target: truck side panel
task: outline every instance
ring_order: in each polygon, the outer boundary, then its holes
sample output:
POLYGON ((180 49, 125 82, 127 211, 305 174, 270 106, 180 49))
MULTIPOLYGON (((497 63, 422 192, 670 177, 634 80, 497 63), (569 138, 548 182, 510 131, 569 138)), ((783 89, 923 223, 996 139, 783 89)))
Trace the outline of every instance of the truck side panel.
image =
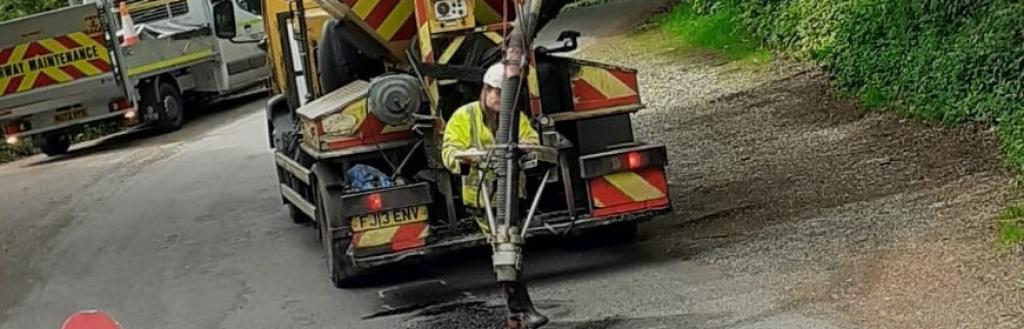
POLYGON ((16 106, 33 101, 25 98, 20 102, 5 101, 13 95, 68 83, 78 80, 104 75, 111 72, 111 59, 95 5, 84 5, 33 16, 0 24, 0 87, 0 106, 5 107, 16 106))

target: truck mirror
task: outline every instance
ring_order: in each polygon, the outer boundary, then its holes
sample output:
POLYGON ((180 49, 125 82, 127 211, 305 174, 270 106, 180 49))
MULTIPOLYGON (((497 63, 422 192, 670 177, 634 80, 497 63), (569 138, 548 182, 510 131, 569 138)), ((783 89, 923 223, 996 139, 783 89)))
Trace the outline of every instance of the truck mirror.
POLYGON ((213 3, 213 23, 216 36, 223 39, 232 39, 236 37, 237 33, 233 3, 229 0, 220 0, 213 3))

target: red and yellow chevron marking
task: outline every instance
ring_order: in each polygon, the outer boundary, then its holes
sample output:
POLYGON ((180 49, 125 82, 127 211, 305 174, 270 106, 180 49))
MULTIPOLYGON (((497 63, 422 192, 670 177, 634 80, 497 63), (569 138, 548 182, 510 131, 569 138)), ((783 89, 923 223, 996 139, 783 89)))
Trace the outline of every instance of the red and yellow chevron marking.
POLYGON ((375 29, 382 39, 391 42, 406 40, 410 40, 416 33, 416 21, 414 13, 414 2, 419 0, 345 0, 345 3, 361 18, 372 28, 375 29))
POLYGON ((429 235, 429 226, 427 222, 418 222, 400 226, 388 227, 361 232, 354 233, 352 241, 352 245, 355 249, 355 254, 359 256, 364 256, 401 251, 423 247, 426 243, 426 239, 429 235))
MULTIPOLYGON (((415 18, 416 20, 418 44, 420 48, 421 60, 423 64, 433 64, 435 61, 432 40, 431 26, 430 22, 434 19, 430 15, 428 0, 415 0, 415 18)), ((438 85, 436 79, 429 77, 424 77, 427 88, 427 94, 431 104, 431 110, 432 114, 436 114, 436 110, 440 99, 438 85)))
POLYGON ((579 71, 572 79, 572 88, 575 111, 587 111, 640 103, 639 90, 635 72, 620 69, 581 65, 579 71))
POLYGON ((100 75, 111 71, 109 55, 103 34, 88 35, 82 31, 52 38, 37 40, 0 50, 0 96, 12 94, 67 82, 82 78, 100 75))
POLYGON ((663 168, 645 168, 636 172, 620 172, 590 179, 589 185, 592 202, 595 208, 592 214, 595 217, 605 217, 646 210, 663 208, 669 205, 669 200, 667 192, 667 182, 663 168))
POLYGON ((375 116, 369 115, 365 101, 357 101, 342 110, 339 115, 329 115, 317 120, 313 126, 314 131, 306 132, 319 137, 321 149, 335 150, 399 140, 408 139, 412 137, 411 125, 399 126, 390 126, 383 123, 375 116))

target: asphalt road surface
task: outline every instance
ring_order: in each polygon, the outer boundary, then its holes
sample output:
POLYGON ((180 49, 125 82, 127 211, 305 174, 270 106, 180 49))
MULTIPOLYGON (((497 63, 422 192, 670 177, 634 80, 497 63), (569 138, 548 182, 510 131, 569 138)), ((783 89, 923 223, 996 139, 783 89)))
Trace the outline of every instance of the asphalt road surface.
MULTIPOLYGON (((527 272, 535 302, 553 321, 548 328, 605 329, 716 329, 949 328, 1021 328, 1019 275, 1024 269, 1018 258, 1007 259, 992 251, 992 221, 1016 192, 1006 184, 1012 179, 999 160, 998 139, 987 127, 937 127, 858 109, 855 103, 833 97, 828 76, 819 69, 781 59, 760 67, 700 52, 682 53, 657 33, 618 37, 669 0, 623 0, 566 13, 539 37, 548 46, 561 29, 581 30, 587 58, 638 68, 647 109, 634 116, 637 136, 670 146, 670 188, 677 211, 641 227, 637 242, 613 245, 576 238, 534 240, 529 244, 527 272)), ((386 270, 358 288, 338 290, 328 282, 321 246, 312 228, 292 223, 280 201, 264 124, 263 95, 228 101, 192 118, 182 130, 165 136, 138 132, 76 146, 70 155, 53 158, 37 156, 0 166, 0 329, 59 328, 66 316, 81 309, 101 309, 115 316, 125 328, 346 328, 463 329, 500 328, 502 299, 496 297, 486 249, 470 250, 386 270)))
MULTIPOLYGON (((487 252, 469 251, 450 258, 397 269, 404 274, 388 276, 360 289, 335 290, 327 280, 322 252, 313 229, 291 223, 278 197, 271 155, 266 142, 262 97, 249 97, 220 104, 213 113, 197 115, 180 131, 166 135, 134 133, 76 146, 70 155, 54 158, 38 156, 1 166, 0 227, 5 261, 0 301, 0 329, 59 328, 66 316, 80 309, 100 309, 111 313, 126 328, 389 328, 414 325, 416 318, 408 316, 363 317, 403 306, 426 306, 470 300, 492 303, 487 252)), ((610 314, 632 314, 642 318, 685 320, 692 316, 676 313, 685 308, 698 313, 719 314, 723 309, 709 305, 693 309, 694 299, 676 299, 663 292, 705 291, 727 299, 720 302, 755 309, 772 298, 731 282, 720 273, 685 263, 660 261, 657 255, 628 246, 580 248, 559 243, 540 243, 529 264, 539 304, 561 324, 603 319, 610 314)), ((579 10, 553 26, 612 33, 624 30, 664 1, 640 0, 579 10), (590 27, 575 24, 590 21, 590 27)))
MULTIPOLYGON (((235 107, 197 118, 181 131, 161 136, 129 136, 77 147, 70 156, 53 159, 37 157, 2 166, 0 177, 5 187, 2 203, 4 228, 18 236, 22 225, 42 230, 35 222, 56 226, 49 234, 28 232, 37 238, 26 242, 38 249, 29 271, 3 284, 14 304, 5 311, 1 329, 59 328, 65 317, 79 309, 100 309, 111 313, 126 328, 383 328, 420 326, 431 318, 402 315, 363 319, 369 315, 406 306, 451 306, 458 310, 467 301, 482 301, 474 307, 496 311, 486 250, 469 251, 417 265, 398 268, 399 274, 379 278, 377 283, 355 289, 337 290, 328 281, 316 230, 292 223, 280 203, 264 129, 263 99, 249 98, 226 104, 235 107), (12 284, 24 285, 26 289, 13 289, 12 284)), ((733 328, 830 328, 827 324, 785 312, 760 319, 747 319, 772 307, 774 295, 714 269, 664 256, 648 246, 578 246, 571 242, 539 242, 530 253, 529 271, 538 305, 557 322, 550 326, 591 328, 594 321, 626 328, 685 328, 689 323, 709 328, 750 321, 750 325, 733 328)), ((451 318, 430 328, 480 328, 455 323, 478 314, 451 313, 451 318)), ((20 239, 4 235, 8 242, 20 239)))
MULTIPOLYGON (((991 221, 1011 194, 1004 183, 1011 179, 999 162, 997 138, 986 129, 935 127, 907 123, 895 116, 865 113, 854 104, 831 96, 828 76, 816 68, 780 59, 760 68, 699 52, 680 53, 656 33, 620 37, 671 0, 623 0, 567 12, 538 37, 549 47, 562 29, 584 32, 582 57, 637 68, 647 109, 635 115, 635 133, 641 138, 670 146, 670 190, 677 211, 641 227, 637 241, 615 245, 574 237, 532 240, 528 249, 527 274, 537 306, 554 321, 547 328, 600 329, 752 329, 943 328, 1019 328, 1022 318, 1013 316, 1018 301, 1020 261, 1005 262, 991 252, 991 221)), ((496 294, 486 248, 464 251, 383 270, 355 289, 336 290, 328 281, 323 253, 314 228, 292 223, 280 200, 265 128, 263 94, 226 101, 192 117, 182 130, 164 136, 138 131, 75 146, 70 155, 52 158, 37 156, 0 166, 0 329, 58 328, 68 315, 82 309, 101 309, 115 316, 125 329, 152 328, 329 328, 474 329, 502 327, 502 300, 496 294)))

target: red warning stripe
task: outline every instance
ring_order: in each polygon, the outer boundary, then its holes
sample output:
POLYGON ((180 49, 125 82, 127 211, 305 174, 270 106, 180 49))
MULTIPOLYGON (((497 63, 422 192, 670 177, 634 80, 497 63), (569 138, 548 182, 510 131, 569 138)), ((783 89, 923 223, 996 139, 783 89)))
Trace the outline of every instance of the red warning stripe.
POLYGON ((15 76, 10 79, 9 82, 4 91, 4 95, 12 94, 16 92, 18 89, 23 79, 23 76, 15 76))
POLYGON ((90 34, 90 38, 91 38, 96 42, 99 44, 103 45, 106 44, 106 38, 103 33, 99 33, 91 35, 90 34))
POLYGON ((343 2, 351 8, 359 5, 361 1, 366 2, 372 2, 373 6, 363 19, 364 22, 370 27, 377 30, 384 29, 394 29, 393 34, 387 42, 407 41, 415 35, 417 21, 414 14, 403 11, 409 9, 403 6, 403 2, 417 0, 346 0, 343 2), (402 25, 396 27, 392 25, 387 27, 382 26, 387 22, 388 18, 396 14, 399 15, 408 14, 408 18, 405 21, 398 23, 402 25), (396 12, 400 7, 403 12, 396 12))
POLYGON ((401 226, 393 236, 391 242, 391 251, 400 251, 422 247, 425 245, 425 239, 422 238, 424 231, 428 229, 427 221, 410 224, 401 226))
POLYGON ((416 34, 416 26, 414 20, 410 18, 410 20, 401 26, 401 27, 395 34, 391 41, 406 40, 413 38, 416 34))
POLYGON ((109 63, 99 59, 95 59, 89 61, 90 64, 101 71, 106 72, 111 70, 109 63))
MULTIPOLYGON (((606 99, 604 95, 591 85, 582 79, 572 81, 572 89, 574 98, 577 99, 577 103, 582 103, 590 101, 599 100, 604 100, 606 99)), ((577 110, 581 110, 578 107, 577 110)))
POLYGON ((364 20, 370 27, 378 28, 381 24, 387 17, 395 8, 399 1, 400 0, 381 0, 364 20))
POLYGON ((635 201, 624 192, 610 183, 603 177, 590 178, 589 184, 591 197, 594 202, 593 217, 598 218, 603 218, 612 216, 663 208, 669 205, 667 181, 663 169, 655 167, 633 172, 640 176, 664 195, 663 197, 651 200, 635 201))
POLYGON ((70 76, 74 79, 78 79, 86 76, 84 72, 80 71, 79 69, 72 65, 68 65, 60 68, 62 71, 70 76))
POLYGON ((33 58, 42 55, 50 54, 51 52, 47 49, 36 42, 33 42, 28 45, 25 53, 22 60, 33 58))
POLYGON ((597 206, 601 208, 612 207, 635 202, 621 191, 613 186, 601 177, 598 177, 591 180, 590 185, 590 190, 592 198, 598 203, 597 206))
POLYGON ((33 89, 47 86, 52 85, 58 82, 44 72, 40 72, 38 76, 35 80, 33 84, 33 89))
POLYGON ((6 48, 2 50, 0 50, 0 64, 7 64, 7 63, 11 56, 13 52, 14 48, 10 48, 6 48))
POLYGON ((86 77, 111 71, 109 60, 106 51, 103 33, 88 35, 82 31, 54 37, 49 39, 29 41, 19 46, 0 50, 0 65, 9 65, 13 63, 28 63, 21 66, 24 71, 12 76, 7 76, 0 79, 0 95, 7 95, 26 91, 37 88, 50 86, 86 77), (78 59, 73 63, 64 63, 59 60, 65 57, 54 60, 46 57, 64 52, 72 53, 77 49, 83 49, 88 47, 95 47, 95 57, 87 62, 82 62, 78 59), (38 65, 32 65, 32 61, 41 58, 48 59, 38 65), (83 70, 87 66, 91 66, 97 70, 83 70))
MULTIPOLYGON (((327 141, 327 148, 331 150, 336 150, 367 145, 375 145, 380 143, 400 140, 412 138, 413 134, 411 130, 402 130, 386 133, 382 133, 385 126, 381 121, 374 116, 368 115, 356 133, 355 137, 332 141, 327 141)), ((323 134, 322 121, 317 122, 318 133, 323 134)))
POLYGON ((640 98, 638 94, 624 97, 614 98, 608 98, 590 84, 583 80, 576 80, 572 82, 572 88, 575 102, 574 107, 574 111, 588 111, 613 107, 640 103, 640 98))
POLYGON ((59 36, 54 38, 55 41, 59 43, 66 48, 70 49, 77 48, 81 45, 80 44, 69 37, 65 35, 61 36, 59 36))
POLYGON ((664 194, 668 195, 668 185, 665 173, 662 169, 658 168, 649 168, 651 169, 643 170, 636 172, 639 174, 648 182, 652 184, 656 188, 664 194))

